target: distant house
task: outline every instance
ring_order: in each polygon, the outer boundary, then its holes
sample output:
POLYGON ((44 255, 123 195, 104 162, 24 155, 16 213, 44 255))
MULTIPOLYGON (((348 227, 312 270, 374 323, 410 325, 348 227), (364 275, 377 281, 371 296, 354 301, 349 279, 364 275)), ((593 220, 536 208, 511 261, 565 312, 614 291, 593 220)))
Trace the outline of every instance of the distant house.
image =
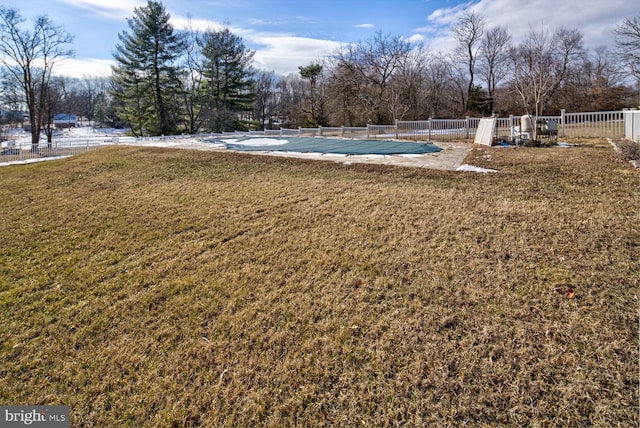
POLYGON ((59 129, 69 128, 73 128, 78 126, 78 117, 74 114, 58 114, 53 117, 54 122, 54 126, 59 129))

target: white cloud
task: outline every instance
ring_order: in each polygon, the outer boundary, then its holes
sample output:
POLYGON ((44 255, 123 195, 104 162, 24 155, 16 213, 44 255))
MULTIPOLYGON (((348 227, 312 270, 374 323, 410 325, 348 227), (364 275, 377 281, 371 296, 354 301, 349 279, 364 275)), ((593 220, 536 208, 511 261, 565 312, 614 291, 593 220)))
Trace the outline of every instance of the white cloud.
POLYGON ((171 22, 175 29, 186 29, 190 19, 191 29, 202 31, 209 29, 219 30, 227 26, 233 33, 242 37, 247 48, 256 51, 254 59, 254 67, 264 70, 273 71, 277 74, 284 75, 298 72, 298 67, 303 66, 333 54, 343 43, 332 41, 295 36, 288 33, 266 32, 258 32, 247 28, 235 27, 215 21, 172 16, 171 22))
POLYGON ((365 23, 361 24, 355 25, 356 28, 374 28, 374 25, 369 23, 365 23))
POLYGON ((134 8, 147 5, 145 1, 137 0, 62 0, 63 3, 93 12, 94 13, 110 19, 122 19, 133 16, 132 15, 134 8))
POLYGON ((426 39, 426 38, 424 35, 420 34, 414 34, 408 38, 406 40, 412 43, 424 43, 426 39))
POLYGON ((287 21, 281 21, 273 20, 269 21, 261 19, 255 18, 251 18, 248 22, 253 25, 266 26, 275 26, 280 25, 278 26, 286 25, 287 21))
POLYGON ((115 64, 113 60, 89 58, 78 59, 74 58, 67 58, 55 64, 53 71, 55 75, 80 78, 87 77, 107 77, 111 75, 111 66, 115 64))
POLYGON ((285 35, 276 35, 254 34, 246 38, 260 47, 256 50, 254 66, 259 69, 272 70, 279 74, 284 75, 298 72, 298 67, 307 65, 312 62, 334 54, 336 50, 344 44, 338 42, 285 35))
MULTIPOLYGON (((184 30, 190 28, 196 31, 219 30, 223 29, 226 24, 218 22, 209 20, 192 18, 188 17, 177 17, 171 16, 170 23, 175 30, 184 30)), ((230 30, 235 32, 231 27, 230 30)))
POLYGON ((554 0, 482 0, 466 3, 455 7, 438 9, 427 17, 428 25, 414 31, 426 35, 432 33, 434 28, 439 28, 436 37, 431 39, 435 48, 452 45, 447 31, 465 11, 473 11, 486 17, 488 26, 501 26, 508 29, 515 43, 520 43, 532 28, 536 31, 543 29, 552 32, 561 26, 578 29, 583 33, 585 47, 591 48, 603 45, 611 45, 613 38, 612 32, 616 24, 626 16, 635 16, 638 12, 637 4, 628 0, 609 0, 604 4, 599 0, 565 0, 561 2, 554 0))
POLYGON ((467 10, 470 9, 472 2, 466 2, 450 8, 437 9, 428 16, 427 20, 432 23, 439 25, 446 26, 450 25, 456 22, 459 17, 467 10))

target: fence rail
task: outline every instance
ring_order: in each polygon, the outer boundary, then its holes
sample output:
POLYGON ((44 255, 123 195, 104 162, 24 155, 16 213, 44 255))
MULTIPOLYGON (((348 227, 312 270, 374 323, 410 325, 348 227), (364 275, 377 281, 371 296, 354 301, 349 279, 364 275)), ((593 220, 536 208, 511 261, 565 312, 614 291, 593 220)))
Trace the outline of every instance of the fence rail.
POLYGON ((42 142, 37 145, 29 143, 15 143, 11 141, 4 142, 0 148, 0 162, 7 162, 22 161, 74 155, 94 150, 100 147, 130 140, 129 138, 103 138, 77 139, 61 139, 55 140, 50 143, 42 142))

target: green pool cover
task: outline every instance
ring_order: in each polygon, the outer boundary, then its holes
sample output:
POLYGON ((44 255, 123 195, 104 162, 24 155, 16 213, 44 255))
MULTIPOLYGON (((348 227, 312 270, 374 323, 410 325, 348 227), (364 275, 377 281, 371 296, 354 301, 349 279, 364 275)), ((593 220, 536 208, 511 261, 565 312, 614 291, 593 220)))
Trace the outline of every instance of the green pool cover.
POLYGON ((309 153, 325 153, 355 155, 373 154, 380 155, 413 154, 422 154, 440 152, 441 148, 433 144, 384 140, 354 140, 311 137, 251 137, 229 138, 221 137, 205 140, 211 143, 224 143, 228 149, 240 151, 279 151, 309 153), (274 140, 285 140, 289 142, 281 144, 272 144, 274 140), (260 145, 260 138, 271 143, 260 145))

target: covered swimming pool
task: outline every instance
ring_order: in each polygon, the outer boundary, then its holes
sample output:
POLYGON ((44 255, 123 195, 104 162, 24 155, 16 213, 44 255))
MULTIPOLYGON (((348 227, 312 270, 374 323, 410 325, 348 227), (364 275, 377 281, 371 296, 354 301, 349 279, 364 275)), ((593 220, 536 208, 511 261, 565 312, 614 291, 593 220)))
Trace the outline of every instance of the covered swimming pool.
POLYGON ((239 138, 219 137, 206 139, 205 142, 216 144, 224 144, 227 149, 239 151, 273 151, 288 152, 334 154, 355 155, 415 155, 440 152, 442 148, 430 143, 420 143, 404 141, 382 140, 360 140, 314 137, 260 137, 248 136, 239 138))

